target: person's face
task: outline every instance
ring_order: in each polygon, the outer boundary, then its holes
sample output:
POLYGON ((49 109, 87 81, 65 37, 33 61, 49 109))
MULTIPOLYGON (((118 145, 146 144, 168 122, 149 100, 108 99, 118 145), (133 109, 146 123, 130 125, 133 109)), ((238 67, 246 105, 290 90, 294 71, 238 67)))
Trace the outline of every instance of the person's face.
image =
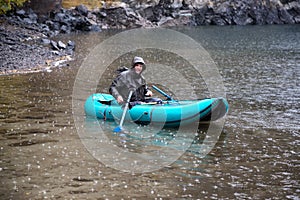
POLYGON ((139 74, 141 73, 143 69, 143 65, 139 63, 135 64, 135 67, 134 68, 136 73, 139 74))

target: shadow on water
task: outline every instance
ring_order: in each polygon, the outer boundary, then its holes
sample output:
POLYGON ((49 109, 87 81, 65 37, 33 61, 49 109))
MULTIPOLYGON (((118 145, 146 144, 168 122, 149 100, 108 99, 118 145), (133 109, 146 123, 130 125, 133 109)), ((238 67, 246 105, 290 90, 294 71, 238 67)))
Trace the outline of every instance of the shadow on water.
MULTIPOLYGON (((140 153, 155 150, 162 148, 168 148, 176 150, 182 150, 183 146, 186 146, 185 152, 182 152, 182 154, 186 153, 190 158, 200 161, 203 157, 201 150, 203 143, 207 137, 210 137, 207 132, 210 126, 210 123, 196 123, 193 125, 199 128, 191 128, 192 125, 186 127, 168 128, 164 128, 148 125, 143 125, 127 122, 126 121, 123 128, 120 133, 116 133, 113 131, 119 124, 115 121, 106 121, 90 117, 86 117, 84 126, 89 128, 85 128, 85 138, 90 134, 94 136, 94 142, 101 146, 102 137, 99 135, 104 134, 112 144, 127 151, 134 153, 140 153)), ((226 134, 223 130, 216 142, 216 146, 219 148, 225 148, 224 144, 226 138, 226 134)), ((180 158, 173 162, 177 163, 181 163, 181 168, 186 160, 186 156, 182 156, 183 160, 180 158)), ((189 163, 184 168, 190 168, 189 163)))

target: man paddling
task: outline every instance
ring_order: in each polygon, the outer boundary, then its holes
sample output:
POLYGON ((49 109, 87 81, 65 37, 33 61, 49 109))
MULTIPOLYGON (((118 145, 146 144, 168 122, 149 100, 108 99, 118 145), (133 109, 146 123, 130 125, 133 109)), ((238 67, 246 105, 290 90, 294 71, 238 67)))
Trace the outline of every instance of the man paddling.
POLYGON ((135 56, 132 61, 132 65, 131 69, 126 70, 120 73, 113 81, 109 89, 110 94, 112 94, 115 98, 119 104, 120 104, 124 103, 124 99, 127 99, 130 90, 134 90, 131 97, 130 102, 141 102, 158 101, 160 100, 155 98, 147 99, 144 97, 150 97, 153 95, 151 90, 149 90, 147 86, 146 81, 142 74, 146 67, 145 63, 142 57, 135 56))

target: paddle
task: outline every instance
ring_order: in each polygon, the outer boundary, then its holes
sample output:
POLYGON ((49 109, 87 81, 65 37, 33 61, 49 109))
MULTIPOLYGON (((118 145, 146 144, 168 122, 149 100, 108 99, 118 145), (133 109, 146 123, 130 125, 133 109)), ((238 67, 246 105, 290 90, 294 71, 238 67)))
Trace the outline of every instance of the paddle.
POLYGON ((151 87, 161 94, 167 98, 167 100, 175 101, 173 99, 173 98, 163 91, 154 85, 151 87))
POLYGON ((131 97, 133 93, 133 92, 132 88, 129 92, 128 98, 126 102, 125 107, 123 111, 123 112, 119 126, 114 129, 114 133, 115 132, 117 133, 122 131, 122 127, 125 117, 126 113, 128 109, 131 97))

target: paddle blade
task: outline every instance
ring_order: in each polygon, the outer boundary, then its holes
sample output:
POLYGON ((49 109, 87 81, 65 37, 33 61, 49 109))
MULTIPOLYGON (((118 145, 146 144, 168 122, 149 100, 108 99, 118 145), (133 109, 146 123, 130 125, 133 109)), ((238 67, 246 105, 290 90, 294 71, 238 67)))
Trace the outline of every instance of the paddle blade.
POLYGON ((115 128, 114 131, 114 132, 118 133, 122 131, 122 127, 119 126, 115 128))

